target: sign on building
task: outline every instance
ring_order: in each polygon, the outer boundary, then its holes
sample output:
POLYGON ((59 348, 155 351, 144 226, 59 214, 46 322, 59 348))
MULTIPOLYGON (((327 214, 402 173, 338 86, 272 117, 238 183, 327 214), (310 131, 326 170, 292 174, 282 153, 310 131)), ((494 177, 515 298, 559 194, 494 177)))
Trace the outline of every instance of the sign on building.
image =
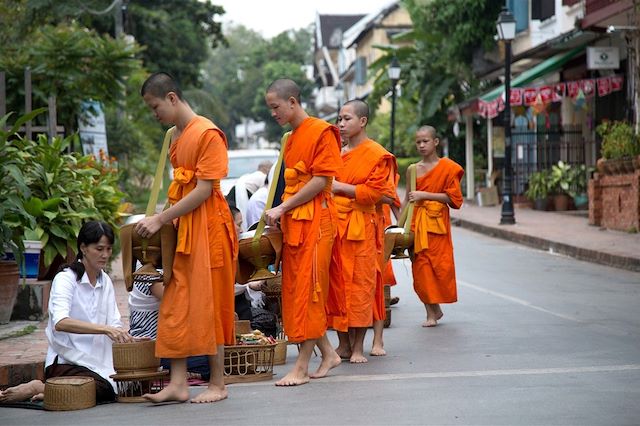
POLYGON ((602 69, 617 69, 620 67, 619 48, 614 46, 607 46, 605 47, 587 47, 587 69, 591 70, 602 69))
POLYGON ((104 112, 101 104, 96 101, 84 101, 82 104, 82 111, 78 121, 79 134, 84 155, 93 154, 96 158, 100 158, 100 149, 108 157, 107 137, 104 112))

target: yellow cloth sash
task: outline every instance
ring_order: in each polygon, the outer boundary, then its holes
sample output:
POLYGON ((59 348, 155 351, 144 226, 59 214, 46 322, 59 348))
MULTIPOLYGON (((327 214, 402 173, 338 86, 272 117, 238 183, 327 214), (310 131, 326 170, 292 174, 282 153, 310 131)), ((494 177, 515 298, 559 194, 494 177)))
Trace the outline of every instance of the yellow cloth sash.
MULTIPOLYGON (((283 201, 296 194, 305 184, 311 180, 312 175, 308 173, 305 163, 303 161, 299 161, 293 168, 286 168, 284 173, 285 187, 283 197, 283 201)), ((288 211, 287 214, 292 216, 292 219, 297 220, 312 220, 314 213, 314 205, 313 199, 288 211)))
POLYGON ((346 229, 347 235, 347 240, 357 241, 361 241, 365 240, 365 220, 364 213, 375 213, 376 209, 376 205, 366 205, 358 203, 353 199, 335 194, 334 199, 339 220, 339 232, 342 237, 346 229))
MULTIPOLYGON (((174 177, 168 189, 168 200, 172 206, 189 194, 197 186, 197 179, 195 179, 195 171, 186 169, 182 167, 174 168, 174 177)), ((177 242, 176 253, 191 254, 191 250, 193 233, 193 210, 179 218, 178 225, 177 242)), ((219 180, 213 180, 213 190, 220 190, 220 184, 219 180)))
POLYGON ((415 203, 415 215, 414 248, 415 254, 428 248, 428 233, 445 235, 448 232, 444 222, 442 210, 447 206, 439 201, 424 200, 415 203))

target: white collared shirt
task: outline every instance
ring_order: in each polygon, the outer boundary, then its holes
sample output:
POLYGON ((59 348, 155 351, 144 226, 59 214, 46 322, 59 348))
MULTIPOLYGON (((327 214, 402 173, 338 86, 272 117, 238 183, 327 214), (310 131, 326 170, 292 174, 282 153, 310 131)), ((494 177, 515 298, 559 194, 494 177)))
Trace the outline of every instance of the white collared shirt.
POLYGON ((68 268, 54 276, 49 303, 49 318, 46 332, 49 344, 45 366, 53 364, 55 357, 58 356, 58 363, 63 363, 81 365, 90 369, 111 382, 115 389, 114 383, 108 376, 114 374, 112 352, 112 341, 106 334, 78 334, 59 331, 55 331, 55 325, 64 318, 70 318, 95 324, 109 325, 115 327, 122 327, 121 317, 117 306, 113 284, 107 274, 103 271, 98 275, 96 285, 92 286, 86 273, 77 282, 75 274, 72 270, 68 268))

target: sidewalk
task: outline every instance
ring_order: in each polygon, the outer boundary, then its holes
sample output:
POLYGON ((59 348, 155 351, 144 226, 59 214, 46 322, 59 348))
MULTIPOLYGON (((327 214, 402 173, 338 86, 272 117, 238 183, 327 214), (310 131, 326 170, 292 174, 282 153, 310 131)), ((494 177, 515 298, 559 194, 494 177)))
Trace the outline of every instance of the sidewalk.
POLYGON ((460 210, 450 210, 453 224, 490 236, 508 240, 538 249, 551 251, 586 261, 623 269, 640 272, 640 233, 633 234, 619 231, 607 230, 589 225, 585 212, 576 211, 560 212, 549 212, 539 211, 528 208, 515 208, 516 225, 500 225, 501 206, 481 207, 467 201, 460 210))
MULTIPOLYGON (((640 272, 640 235, 602 229, 588 225, 588 219, 578 212, 568 212, 564 213, 536 211, 528 208, 516 208, 515 213, 516 225, 499 225, 501 206, 481 207, 467 201, 460 210, 451 210, 452 220, 455 225, 487 235, 508 240, 543 250, 548 250, 590 262, 640 272)), ((47 346, 44 331, 47 321, 39 322, 20 321, 0 326, 0 389, 36 378, 43 378, 43 362, 46 355, 47 346), (28 325, 34 325, 37 329, 30 334, 18 337, 3 338, 12 332, 21 330, 28 325)), ((128 327, 129 315, 127 300, 128 295, 124 285, 120 258, 113 261, 111 276, 114 282, 118 304, 124 323, 128 327)))

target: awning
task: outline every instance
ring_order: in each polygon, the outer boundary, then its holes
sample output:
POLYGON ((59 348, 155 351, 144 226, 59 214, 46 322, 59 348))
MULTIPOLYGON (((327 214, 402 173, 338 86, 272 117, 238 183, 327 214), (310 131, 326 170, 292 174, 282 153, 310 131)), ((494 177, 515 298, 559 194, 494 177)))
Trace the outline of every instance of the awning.
MULTIPOLYGON (((585 46, 581 46, 564 53, 558 54, 549 58, 529 69, 523 72, 511 80, 511 87, 519 87, 527 84, 543 76, 559 69, 577 55, 585 50, 585 46)), ((478 99, 487 102, 494 100, 503 94, 505 90, 504 85, 501 85, 479 96, 478 99)))

